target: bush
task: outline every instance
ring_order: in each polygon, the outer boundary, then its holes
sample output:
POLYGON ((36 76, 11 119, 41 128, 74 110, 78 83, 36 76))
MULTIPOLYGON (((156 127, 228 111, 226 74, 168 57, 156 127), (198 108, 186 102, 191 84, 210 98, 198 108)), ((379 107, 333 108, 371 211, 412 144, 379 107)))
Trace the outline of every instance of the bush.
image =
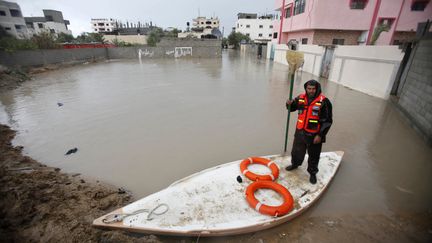
POLYGON ((76 39, 71 35, 63 33, 59 33, 57 36, 56 40, 54 40, 58 43, 71 43, 76 39))
POLYGON ((9 52, 13 52, 17 50, 28 50, 37 49, 38 47, 35 43, 30 40, 26 39, 18 39, 14 37, 8 36, 9 37, 4 37, 0 38, 0 50, 6 51, 9 52))
POLYGON ((62 47, 55 41, 55 36, 51 33, 45 32, 41 32, 41 33, 32 37, 31 40, 34 44, 36 44, 39 49, 54 49, 62 47))
POLYGON ((112 42, 115 46, 120 47, 126 47, 133 46, 133 44, 125 42, 126 41, 119 41, 116 37, 112 42))

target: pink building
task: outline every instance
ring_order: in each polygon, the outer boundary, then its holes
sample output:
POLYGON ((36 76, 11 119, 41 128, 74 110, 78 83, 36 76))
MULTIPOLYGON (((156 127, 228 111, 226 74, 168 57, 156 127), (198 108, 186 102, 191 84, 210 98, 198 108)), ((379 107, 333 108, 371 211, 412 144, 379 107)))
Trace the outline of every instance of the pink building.
POLYGON ((385 29, 389 31, 382 31, 375 43, 377 45, 393 45, 411 41, 414 39, 418 23, 432 19, 432 4, 430 0, 276 0, 275 5, 276 11, 280 11, 281 17, 274 22, 274 27, 273 42, 282 43, 286 43, 291 40, 295 40, 303 44, 316 44, 320 45, 331 44, 355 45, 364 44, 371 44, 373 41, 373 34, 376 29, 385 29))

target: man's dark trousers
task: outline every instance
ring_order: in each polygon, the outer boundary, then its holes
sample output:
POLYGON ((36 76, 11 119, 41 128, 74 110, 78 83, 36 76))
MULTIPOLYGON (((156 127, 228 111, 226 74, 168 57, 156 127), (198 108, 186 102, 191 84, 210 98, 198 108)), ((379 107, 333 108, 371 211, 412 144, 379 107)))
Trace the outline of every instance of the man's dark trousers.
POLYGON ((313 136, 309 137, 302 132, 296 131, 292 149, 291 153, 292 159, 292 166, 296 167, 300 166, 303 162, 307 150, 308 156, 309 154, 308 161, 308 166, 307 170, 311 175, 315 175, 318 171, 318 165, 321 151, 322 147, 322 143, 313 144, 313 136))

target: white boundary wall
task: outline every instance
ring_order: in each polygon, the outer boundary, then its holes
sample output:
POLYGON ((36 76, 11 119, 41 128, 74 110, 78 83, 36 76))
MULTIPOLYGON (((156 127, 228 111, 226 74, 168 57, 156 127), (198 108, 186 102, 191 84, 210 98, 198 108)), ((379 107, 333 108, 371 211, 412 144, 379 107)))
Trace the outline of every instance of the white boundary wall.
POLYGON ((333 58, 332 65, 329 77, 329 80, 340 83, 343 85, 362 92, 385 99, 389 98, 391 89, 393 85, 395 77, 404 54, 397 46, 338 46, 335 51, 333 58))
MULTIPOLYGON (((368 94, 379 98, 388 99, 395 77, 404 54, 397 46, 336 46, 334 53, 330 70, 329 80, 368 94)), ((325 51, 325 47, 314 45, 299 45, 299 51, 304 52, 304 60, 303 71, 319 76, 323 56, 325 51)), ((274 61, 288 66, 286 59, 285 54, 288 49, 287 45, 275 45, 274 61)), ((271 47, 271 43, 269 43, 267 48, 268 58, 270 57, 271 47)))

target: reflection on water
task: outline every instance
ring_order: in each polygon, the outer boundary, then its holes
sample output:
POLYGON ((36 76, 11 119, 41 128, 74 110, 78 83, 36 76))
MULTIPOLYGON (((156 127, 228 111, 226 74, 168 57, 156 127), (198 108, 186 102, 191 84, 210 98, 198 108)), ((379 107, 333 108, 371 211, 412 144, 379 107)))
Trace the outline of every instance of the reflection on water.
MULTIPOLYGON (((13 91, 0 96, 0 122, 9 124, 19 132, 14 143, 25 146, 25 153, 49 165, 59 167, 68 172, 78 172, 132 190, 138 198, 162 189, 176 180, 206 168, 245 157, 280 153, 283 149, 286 112, 284 104, 289 92, 288 74, 285 66, 235 52, 224 52, 222 59, 160 59, 140 61, 117 61, 73 67, 37 75, 34 80, 13 91), (76 146, 79 153, 64 157, 65 151, 76 146), (57 101, 65 104, 59 108, 57 101)), ((410 127, 388 102, 346 88, 335 83, 322 80, 323 91, 333 103, 335 121, 324 147, 324 151, 339 150, 345 151, 343 163, 330 188, 311 213, 317 215, 352 212, 385 212, 411 210, 422 211, 430 209, 432 200, 428 186, 432 184, 432 151, 410 127)), ((294 95, 303 91, 303 83, 313 77, 303 72, 295 80, 294 95)), ((295 114, 291 121, 289 148, 292 142, 295 114)))

